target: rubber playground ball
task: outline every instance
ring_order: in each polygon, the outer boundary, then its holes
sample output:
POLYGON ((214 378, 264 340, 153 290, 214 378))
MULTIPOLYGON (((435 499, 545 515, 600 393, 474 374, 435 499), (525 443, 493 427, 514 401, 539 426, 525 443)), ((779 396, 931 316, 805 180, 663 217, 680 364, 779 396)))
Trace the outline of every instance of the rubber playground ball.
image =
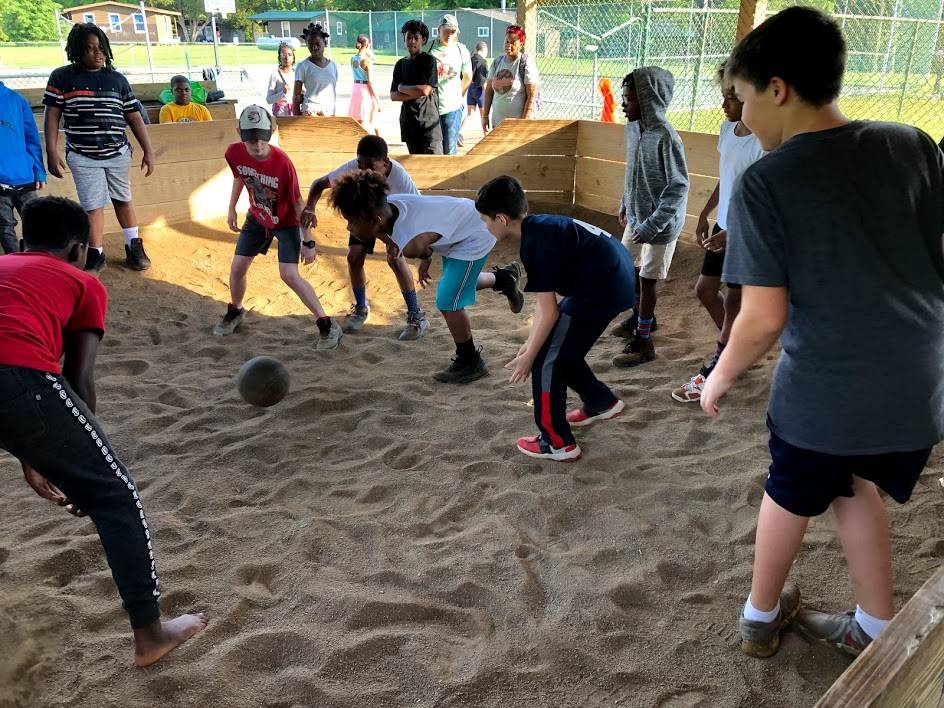
POLYGON ((257 356, 245 362, 239 371, 236 379, 239 392, 242 398, 249 404, 259 407, 270 407, 280 402, 288 394, 290 387, 290 376, 284 365, 276 359, 268 356, 257 356))

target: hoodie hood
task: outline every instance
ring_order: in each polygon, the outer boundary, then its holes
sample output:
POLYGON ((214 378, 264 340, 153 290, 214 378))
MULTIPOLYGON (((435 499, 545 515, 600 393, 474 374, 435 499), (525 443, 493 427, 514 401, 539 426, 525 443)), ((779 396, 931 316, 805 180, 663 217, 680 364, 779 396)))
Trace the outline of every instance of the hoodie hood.
POLYGON ((674 88, 674 76, 670 71, 657 67, 643 67, 634 70, 633 75, 640 108, 642 128, 650 129, 667 123, 666 116, 667 109, 672 100, 674 88))

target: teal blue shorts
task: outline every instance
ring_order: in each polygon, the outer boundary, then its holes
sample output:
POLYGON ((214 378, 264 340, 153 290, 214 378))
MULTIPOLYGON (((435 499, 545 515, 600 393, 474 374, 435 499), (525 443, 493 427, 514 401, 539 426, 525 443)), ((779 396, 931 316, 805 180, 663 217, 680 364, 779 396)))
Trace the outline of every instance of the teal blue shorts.
POLYGON ((437 288, 436 303, 437 309, 443 312, 459 311, 475 303, 477 278, 483 269, 488 257, 487 255, 475 261, 469 261, 442 257, 443 272, 437 288))

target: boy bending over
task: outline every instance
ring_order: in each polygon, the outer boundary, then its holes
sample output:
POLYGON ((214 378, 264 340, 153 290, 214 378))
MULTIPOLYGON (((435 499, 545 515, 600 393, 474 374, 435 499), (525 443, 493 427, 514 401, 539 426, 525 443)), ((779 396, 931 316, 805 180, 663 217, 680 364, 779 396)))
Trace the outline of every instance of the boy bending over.
POLYGON ((520 240, 520 257, 529 278, 525 290, 536 294, 536 311, 531 333, 514 360, 505 367, 512 369, 511 383, 521 382, 531 373, 535 420, 541 435, 518 438, 517 447, 526 456, 563 461, 574 461, 582 455, 570 429, 617 417, 625 407, 623 401, 595 377, 584 358, 614 318, 635 304, 635 277, 631 258, 625 248, 602 230, 567 217, 551 215, 529 215, 527 199, 521 186, 513 177, 501 176, 484 185, 478 192, 476 206, 486 227, 496 238, 513 237, 520 240), (566 412, 567 388, 573 389, 581 399, 582 407, 566 412))
POLYGON ((443 383, 467 383, 489 375, 488 369, 473 340, 470 320, 465 308, 475 303, 477 290, 491 288, 507 296, 512 312, 519 313, 523 305, 523 295, 518 286, 520 272, 517 263, 493 268, 489 274, 481 272, 497 240, 484 227, 471 200, 443 196, 387 195, 389 188, 382 175, 372 171, 358 170, 342 177, 334 186, 331 197, 332 205, 348 222, 349 232, 362 238, 379 239, 386 245, 389 260, 401 256, 420 259, 419 280, 424 287, 430 282, 429 271, 434 253, 441 255, 443 272, 437 288, 436 303, 445 320, 456 345, 456 356, 449 367, 435 374, 434 379, 443 383))
POLYGON ((88 515, 94 523, 133 631, 136 666, 149 666, 207 626, 204 614, 187 614, 166 622, 160 621, 160 586, 156 571, 151 529, 145 516, 138 488, 96 419, 95 360, 105 326, 108 293, 99 280, 83 272, 90 234, 89 218, 79 205, 62 197, 36 198, 23 208, 23 235, 26 251, 0 258, 0 403, 0 446, 21 461, 27 483, 38 495, 61 506, 78 517, 88 515))
MULTIPOLYGON (((367 135, 358 142, 356 159, 343 164, 332 172, 317 179, 311 185, 306 205, 301 217, 302 227, 314 229, 317 225, 316 207, 324 191, 332 187, 344 174, 357 169, 373 170, 386 178, 391 194, 420 194, 411 177, 401 165, 388 157, 388 146, 382 137, 367 135)), ((374 253, 376 239, 370 238, 364 239, 352 234, 349 238, 347 259, 350 278, 355 301, 345 322, 344 331, 350 333, 360 332, 368 320, 370 311, 366 293, 367 282, 364 267, 366 256, 374 253)), ((407 307, 406 325, 399 335, 401 341, 416 340, 422 337, 429 328, 429 320, 419 307, 412 273, 403 256, 388 261, 399 285, 407 307)))
POLYGON ((744 106, 742 119, 770 153, 746 170, 731 202, 723 280, 743 284, 742 304, 729 343, 702 391, 701 406, 710 415, 717 415, 719 403, 737 379, 780 339, 784 348, 773 378, 767 417, 772 461, 758 518, 752 588, 739 622, 744 652, 765 658, 778 650, 780 630, 798 613, 798 592, 782 590, 810 519, 832 508, 858 604, 850 613, 799 612, 799 628, 813 639, 857 655, 882 631, 895 612, 889 527, 879 488, 901 504, 908 500, 935 444, 944 438, 944 156, 927 134, 909 126, 848 120, 836 105, 846 63, 846 44, 836 21, 816 9, 793 7, 769 19, 738 43, 726 69, 744 106), (804 37, 805 51, 796 52, 796 37, 804 37))

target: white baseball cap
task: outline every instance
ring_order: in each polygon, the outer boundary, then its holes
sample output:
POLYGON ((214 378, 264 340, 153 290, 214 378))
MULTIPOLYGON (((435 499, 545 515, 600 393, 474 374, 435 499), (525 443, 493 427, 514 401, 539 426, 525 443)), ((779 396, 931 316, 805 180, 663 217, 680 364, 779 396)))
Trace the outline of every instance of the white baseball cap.
POLYGON ((441 19, 439 26, 458 31, 459 27, 458 21, 455 15, 451 14, 445 14, 441 19))
POLYGON ((272 117, 266 109, 258 105, 251 105, 244 108, 239 117, 239 126, 240 136, 243 141, 254 140, 261 140, 270 141, 273 130, 273 124, 272 117))

